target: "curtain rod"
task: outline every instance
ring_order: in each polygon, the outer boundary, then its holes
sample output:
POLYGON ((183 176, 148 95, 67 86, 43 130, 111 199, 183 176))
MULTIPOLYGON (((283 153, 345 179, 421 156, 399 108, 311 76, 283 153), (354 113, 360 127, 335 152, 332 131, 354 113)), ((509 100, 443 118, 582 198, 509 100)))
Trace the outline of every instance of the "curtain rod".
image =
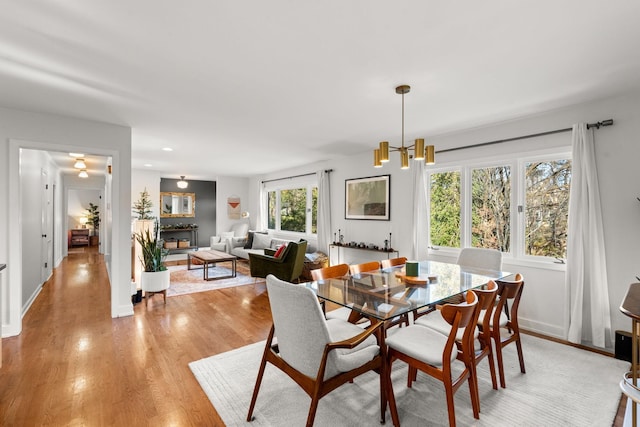
MULTIPOLYGON (((571 131, 573 130, 572 126, 571 128, 566 128, 521 136, 516 137, 469 145, 447 149, 438 150, 434 153, 442 153, 460 150, 465 149, 491 145, 501 143, 536 137, 543 136, 571 131)), ((600 127, 609 126, 613 125, 613 119, 608 119, 595 123, 587 124, 587 129, 594 128, 599 129, 600 127)))
MULTIPOLYGON (((314 171, 313 173, 309 173, 297 175, 286 177, 268 180, 261 181, 262 184, 270 182, 278 181, 288 179, 290 179, 302 177, 314 175, 316 174, 314 171)), ((333 169, 329 169, 324 171, 324 172, 329 173, 333 172, 333 169)))

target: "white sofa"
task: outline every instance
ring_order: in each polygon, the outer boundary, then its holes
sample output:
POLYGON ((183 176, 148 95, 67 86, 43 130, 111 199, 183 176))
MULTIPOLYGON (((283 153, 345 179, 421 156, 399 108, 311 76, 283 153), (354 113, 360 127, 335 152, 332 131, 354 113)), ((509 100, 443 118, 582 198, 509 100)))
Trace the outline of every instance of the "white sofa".
POLYGON ((248 238, 231 238, 227 240, 228 249, 228 253, 237 256, 238 258, 249 259, 249 253, 254 252, 252 253, 264 254, 266 248, 275 251, 281 245, 293 241, 292 240, 276 238, 268 234, 254 232, 251 244, 251 248, 244 248, 247 244, 248 238))
POLYGON ((210 238, 210 249, 229 253, 229 241, 234 238, 241 239, 246 239, 249 227, 248 223, 236 223, 231 226, 231 230, 227 232, 220 233, 220 235, 212 236, 210 238))

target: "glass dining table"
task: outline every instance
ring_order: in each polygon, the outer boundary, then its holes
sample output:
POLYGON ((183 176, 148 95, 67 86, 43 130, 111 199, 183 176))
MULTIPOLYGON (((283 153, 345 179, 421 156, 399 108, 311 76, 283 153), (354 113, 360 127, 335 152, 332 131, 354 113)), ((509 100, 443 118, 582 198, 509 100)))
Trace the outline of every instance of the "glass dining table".
MULTIPOLYGON (((386 327, 398 324, 398 320, 406 319, 410 312, 419 312, 435 306, 469 290, 482 287, 491 280, 500 280, 512 274, 507 272, 464 267, 456 264, 433 261, 420 261, 419 266, 419 276, 406 276, 404 266, 394 267, 341 277, 309 282, 300 284, 314 291, 319 299, 349 308, 360 316, 369 319, 371 323, 384 322, 384 327, 378 329, 378 340, 383 357, 386 361, 386 327)), ((380 397, 384 403, 383 414, 388 402, 394 426, 399 426, 399 421, 390 376, 391 367, 384 363, 381 374, 385 377, 385 386, 384 395, 380 397)))
POLYGON ((420 261, 419 266, 419 276, 407 277, 403 266, 377 270, 353 275, 304 283, 303 285, 313 290, 320 299, 352 309, 364 317, 385 322, 411 312, 433 306, 471 289, 481 287, 491 280, 501 279, 511 274, 507 272, 464 267, 456 264, 433 261, 420 261))

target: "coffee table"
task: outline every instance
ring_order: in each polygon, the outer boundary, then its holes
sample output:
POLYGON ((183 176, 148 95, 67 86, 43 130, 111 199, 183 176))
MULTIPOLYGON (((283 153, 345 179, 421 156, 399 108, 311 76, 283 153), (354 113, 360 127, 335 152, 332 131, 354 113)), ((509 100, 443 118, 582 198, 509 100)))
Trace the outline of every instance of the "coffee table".
POLYGON ((213 250, 201 250, 197 251, 187 252, 188 270, 199 269, 199 268, 191 268, 192 258, 200 261, 203 265, 203 280, 207 281, 225 278, 231 278, 236 277, 236 265, 237 257, 224 252, 213 250), (232 273, 230 276, 212 277, 210 278, 208 273, 209 265, 219 263, 222 262, 232 262, 232 273))

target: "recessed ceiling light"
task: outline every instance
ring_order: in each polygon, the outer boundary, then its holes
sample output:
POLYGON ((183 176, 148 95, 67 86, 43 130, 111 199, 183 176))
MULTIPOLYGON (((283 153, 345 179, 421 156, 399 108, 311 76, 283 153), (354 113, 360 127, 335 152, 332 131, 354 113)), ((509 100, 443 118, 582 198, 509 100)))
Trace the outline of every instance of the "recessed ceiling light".
POLYGON ((173 149, 169 147, 165 147, 161 149, 164 151, 173 151, 173 149))
POLYGON ((84 158, 85 154, 81 153, 69 153, 70 158, 71 157, 80 158, 84 158))
POLYGON ((144 164, 145 167, 152 167, 153 165, 149 163, 144 164))

